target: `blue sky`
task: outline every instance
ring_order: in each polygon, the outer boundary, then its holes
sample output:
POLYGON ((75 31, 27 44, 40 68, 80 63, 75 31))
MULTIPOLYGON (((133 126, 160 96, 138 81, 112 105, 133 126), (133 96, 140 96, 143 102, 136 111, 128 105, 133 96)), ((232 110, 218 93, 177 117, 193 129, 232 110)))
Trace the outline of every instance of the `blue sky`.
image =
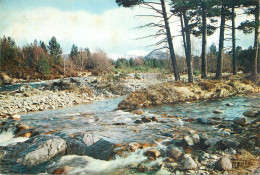
MULTIPOLYGON (((130 8, 126 8, 118 7, 114 0, 0 0, 0 36, 11 36, 16 42, 21 47, 34 41, 34 39, 41 40, 47 43, 53 35, 55 36, 62 47, 64 53, 69 53, 72 45, 74 44, 81 48, 89 48, 93 51, 100 49, 108 53, 109 57, 116 58, 123 56, 144 56, 157 47, 146 47, 157 41, 149 39, 145 40, 135 40, 137 38, 153 34, 158 30, 153 28, 135 29, 137 27, 150 22, 155 22, 155 19, 138 17, 135 15, 146 14, 153 14, 153 12, 140 7, 130 8)), ((253 44, 253 35, 244 36, 241 32, 237 32, 238 44, 245 48, 253 44)), ((174 47, 177 54, 183 55, 182 38, 178 37, 174 39, 174 47)), ((178 19, 171 18, 171 27, 173 35, 180 35, 180 29, 178 19)), ((201 39, 194 39, 193 42, 195 54, 200 54, 201 39)), ((214 35, 208 38, 208 46, 212 43, 218 44, 218 31, 214 35)), ((244 17, 237 20, 238 22, 244 20, 244 17)), ((230 42, 225 44, 230 46, 230 42)))
POLYGON ((45 6, 46 7, 54 7, 63 11, 75 11, 82 10, 87 11, 94 14, 101 14, 107 10, 110 9, 117 8, 117 6, 114 0, 2 0, 1 7, 1 12, 2 10, 6 12, 13 10, 18 11, 24 11, 31 10, 36 8, 45 6))

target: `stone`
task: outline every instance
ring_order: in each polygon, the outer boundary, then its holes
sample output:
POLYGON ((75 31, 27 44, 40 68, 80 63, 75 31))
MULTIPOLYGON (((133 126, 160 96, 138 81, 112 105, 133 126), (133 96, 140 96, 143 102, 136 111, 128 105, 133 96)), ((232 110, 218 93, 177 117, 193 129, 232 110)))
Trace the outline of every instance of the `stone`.
POLYGON ((157 122, 158 122, 158 120, 154 115, 152 118, 152 121, 157 122))
POLYGON ((155 159, 161 156, 161 155, 160 151, 154 148, 149 148, 151 149, 146 150, 144 154, 145 156, 155 158, 155 159))
POLYGON ((73 167, 65 166, 61 168, 57 168, 53 170, 52 174, 66 174, 70 171, 74 170, 74 168, 73 167))
POLYGON ((166 156, 170 158, 177 159, 181 158, 183 155, 183 153, 179 148, 175 147, 167 147, 166 152, 166 156))
POLYGON ((194 143, 193 139, 189 136, 185 136, 182 141, 184 144, 184 145, 189 146, 193 146, 194 144, 194 143))
POLYGON ((213 111, 213 113, 218 114, 223 114, 225 112, 222 110, 217 109, 213 111))
POLYGON ((130 151, 134 152, 135 151, 140 148, 141 148, 141 144, 140 144, 136 142, 133 142, 128 145, 130 151))
POLYGON ((22 117, 18 114, 12 114, 10 117, 11 119, 16 120, 20 120, 21 118, 22 117))
POLYGON ((208 124, 208 121, 204 118, 198 118, 197 121, 197 123, 202 124, 208 124))
POLYGON ((137 170, 139 173, 143 173, 143 172, 147 171, 147 168, 144 164, 140 163, 137 168, 137 170))
POLYGON ((237 117, 233 119, 233 123, 237 124, 241 126, 245 126, 247 123, 247 119, 244 117, 237 117))
POLYGON ((17 145, 9 146, 6 151, 6 155, 4 157, 2 162, 8 167, 11 168, 12 172, 19 173, 27 173, 32 174, 41 172, 43 166, 47 166, 47 165, 51 164, 52 160, 54 160, 60 158, 65 153, 66 149, 66 142, 62 139, 56 136, 44 135, 46 136, 40 135, 33 137, 28 140, 27 141, 22 143, 18 143, 17 145))
POLYGON ((253 110, 249 110, 243 113, 244 116, 249 117, 256 117, 259 113, 259 111, 255 109, 251 109, 253 110))
POLYGON ((200 136, 198 134, 194 134, 193 136, 192 134, 192 137, 194 144, 198 144, 200 141, 200 136))
POLYGON ((215 169, 222 171, 225 171, 232 170, 232 164, 229 158, 227 157, 222 157, 216 162, 215 167, 215 169))
POLYGON ((195 161, 189 156, 185 155, 183 159, 180 163, 179 165, 180 169, 185 170, 192 170, 197 168, 198 167, 195 161))
POLYGON ((226 106, 233 106, 235 105, 231 103, 227 103, 226 106))
POLYGON ((152 119, 147 117, 148 116, 146 116, 142 118, 141 121, 147 123, 152 122, 152 119))

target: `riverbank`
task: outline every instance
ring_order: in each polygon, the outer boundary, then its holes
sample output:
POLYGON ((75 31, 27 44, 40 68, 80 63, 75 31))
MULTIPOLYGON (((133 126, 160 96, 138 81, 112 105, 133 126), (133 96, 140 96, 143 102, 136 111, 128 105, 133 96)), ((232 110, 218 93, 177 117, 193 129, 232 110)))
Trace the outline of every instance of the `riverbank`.
POLYGON ((0 92, 0 115, 4 116, 10 114, 18 114, 30 112, 41 111, 52 109, 60 108, 102 100, 108 98, 113 98, 129 94, 131 92, 142 89, 151 85, 152 85, 166 81, 157 75, 160 74, 144 74, 138 79, 136 79, 133 74, 123 79, 118 79, 112 80, 105 77, 80 77, 70 78, 52 81, 47 83, 46 86, 43 86, 37 89, 27 85, 21 86, 17 90, 13 91, 0 92))
POLYGON ((140 108, 159 105, 172 103, 176 103, 180 102, 197 100, 214 99, 228 97, 240 94, 259 93, 260 91, 260 87, 255 85, 251 82, 247 80, 243 79, 242 80, 236 79, 226 79, 228 80, 222 79, 224 80, 201 80, 194 83, 193 84, 189 83, 184 83, 180 81, 178 82, 173 82, 169 83, 169 82, 159 84, 145 88, 139 91, 132 92, 128 97, 119 104, 118 109, 125 110, 132 110, 140 108))

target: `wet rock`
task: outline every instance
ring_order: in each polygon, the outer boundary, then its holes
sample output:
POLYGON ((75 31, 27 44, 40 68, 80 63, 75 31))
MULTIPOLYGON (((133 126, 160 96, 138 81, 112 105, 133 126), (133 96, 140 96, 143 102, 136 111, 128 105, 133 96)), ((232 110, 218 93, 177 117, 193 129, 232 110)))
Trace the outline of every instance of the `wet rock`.
POLYGON ((152 121, 157 122, 158 122, 158 120, 154 115, 152 118, 152 121))
POLYGON ((168 137, 172 138, 173 136, 173 134, 169 133, 163 133, 162 135, 166 137, 168 137))
POLYGON ((231 140, 220 140, 222 141, 218 141, 217 144, 218 149, 224 150, 228 148, 236 148, 240 145, 239 144, 237 141, 231 140))
POLYGON ((197 123, 202 124, 208 124, 208 121, 204 118, 198 118, 197 121, 197 123))
POLYGON ((16 145, 8 147, 6 151, 7 153, 4 157, 3 162, 4 164, 12 169, 12 172, 23 173, 37 173, 41 172, 43 167, 48 165, 52 162, 51 161, 59 158, 65 153, 66 147, 66 142, 62 139, 58 137, 54 136, 43 136, 39 135, 32 138, 23 143, 19 143, 16 145))
POLYGON ((251 124, 255 124, 260 123, 260 118, 256 119, 255 120, 251 122, 251 124))
POLYGON ((116 147, 115 144, 105 140, 101 139, 99 140, 87 147, 86 151, 86 155, 87 155, 94 158, 94 159, 107 160, 111 160, 113 157, 113 151, 116 147))
POLYGON ((225 171, 232 170, 232 164, 229 158, 227 157, 223 157, 221 158, 217 161, 215 165, 215 169, 222 171, 225 171))
POLYGON ((183 155, 183 153, 179 148, 175 147, 167 147, 166 152, 166 156, 170 158, 177 159, 181 158, 183 155))
POLYGON ((115 123, 112 125, 119 125, 117 126, 122 125, 126 125, 126 123, 115 123))
POLYGON ((223 114, 225 112, 222 110, 217 109, 213 111, 213 113, 218 114, 223 114))
POLYGON ((144 123, 140 120, 137 120, 133 123, 140 124, 144 123))
POLYGON ((247 119, 244 117, 237 117, 233 119, 233 121, 236 125, 237 124, 241 126, 245 126, 247 123, 247 119))
POLYGON ((141 144, 140 144, 136 142, 133 142, 128 145, 130 151, 135 151, 140 148, 141 148, 141 144))
POLYGON ((144 111, 140 110, 136 110, 134 111, 130 112, 136 114, 138 115, 141 115, 145 113, 144 111))
POLYGON ((244 116, 251 117, 256 117, 259 113, 259 111, 255 109, 251 109, 253 110, 249 110, 243 113, 244 116))
POLYGON ((147 171, 147 168, 144 164, 140 163, 137 168, 137 170, 139 173, 143 173, 143 172, 147 171))
POLYGON ((142 118, 141 121, 147 123, 152 122, 152 119, 146 116, 142 118))
POLYGON ((178 167, 179 165, 180 169, 185 170, 192 170, 197 168, 198 167, 195 161, 189 156, 185 155, 183 159, 179 164, 178 167))
POLYGON ((146 150, 144 154, 145 156, 154 158, 155 159, 161 156, 161 155, 160 151, 154 148, 149 148, 151 149, 146 150))
POLYGON ((222 117, 218 116, 213 116, 215 117, 210 118, 214 120, 221 121, 222 119, 222 117))
POLYGON ((53 170, 52 174, 65 174, 69 172, 70 171, 74 170, 74 168, 73 167, 65 166, 61 168, 57 168, 53 170))
POLYGON ((18 114, 12 114, 10 117, 11 119, 16 120, 20 120, 21 118, 22 117, 18 114))
POLYGON ((235 105, 231 103, 227 103, 226 106, 233 106, 235 105))
POLYGON ((189 136, 185 136, 182 141, 184 145, 189 146, 193 146, 194 144, 194 143, 193 139, 189 136))
POLYGON ((200 136, 198 134, 194 134, 193 136, 192 134, 192 137, 194 144, 198 144, 200 141, 200 136))

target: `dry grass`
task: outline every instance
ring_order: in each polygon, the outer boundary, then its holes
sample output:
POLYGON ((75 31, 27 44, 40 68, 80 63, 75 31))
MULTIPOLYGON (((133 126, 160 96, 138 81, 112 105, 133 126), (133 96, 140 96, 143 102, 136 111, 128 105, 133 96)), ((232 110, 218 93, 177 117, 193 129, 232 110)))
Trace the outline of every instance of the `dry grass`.
POLYGON ((197 84, 201 87, 202 90, 208 90, 208 91, 215 88, 216 86, 216 84, 211 81, 202 81, 197 84))
POLYGON ((249 152, 245 150, 240 150, 242 151, 238 154, 234 155, 231 161, 232 161, 233 169, 248 169, 252 167, 258 166, 259 168, 260 164, 260 160, 258 159, 253 155, 249 152))

